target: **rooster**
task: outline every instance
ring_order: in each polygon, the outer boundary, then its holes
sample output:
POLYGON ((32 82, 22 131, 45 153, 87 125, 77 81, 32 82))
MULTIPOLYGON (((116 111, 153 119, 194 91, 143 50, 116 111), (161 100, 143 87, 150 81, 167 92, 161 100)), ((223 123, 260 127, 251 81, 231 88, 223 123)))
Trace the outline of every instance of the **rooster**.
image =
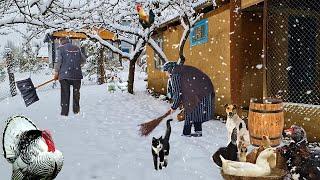
POLYGON ((136 9, 138 13, 139 17, 139 21, 143 28, 145 29, 151 27, 151 26, 154 22, 154 19, 155 15, 151 9, 149 11, 149 15, 146 14, 141 4, 137 4, 136 7, 136 9))
POLYGON ((21 116, 15 116, 8 119, 5 129, 4 128, 2 143, 4 155, 8 162, 12 164, 13 169, 12 176, 12 180, 24 180, 35 179, 39 180, 43 179, 47 180, 51 180, 55 178, 61 170, 63 165, 63 156, 61 152, 56 149, 52 138, 50 133, 46 130, 39 130, 33 122, 29 119, 25 117, 21 116))

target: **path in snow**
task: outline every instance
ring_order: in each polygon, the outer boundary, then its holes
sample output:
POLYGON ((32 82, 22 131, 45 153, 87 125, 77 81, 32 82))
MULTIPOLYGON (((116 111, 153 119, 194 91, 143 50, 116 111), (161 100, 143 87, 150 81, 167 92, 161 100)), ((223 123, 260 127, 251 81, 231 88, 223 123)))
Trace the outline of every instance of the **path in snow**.
MULTIPOLYGON (((196 180, 200 179, 209 180, 221 180, 220 171, 213 163, 211 159, 211 154, 219 147, 225 144, 226 140, 225 125, 217 121, 211 121, 204 124, 204 136, 200 138, 191 138, 181 137, 183 123, 176 121, 172 122, 171 147, 168 167, 161 171, 154 171, 151 150, 151 142, 152 136, 158 137, 165 134, 165 123, 162 123, 149 137, 145 138, 138 135, 138 124, 154 118, 165 112, 171 106, 163 101, 155 99, 147 94, 143 90, 145 86, 141 80, 137 80, 136 84, 139 91, 134 95, 118 92, 112 94, 108 93, 105 85, 97 86, 84 86, 81 90, 81 115, 76 116, 72 114, 67 118, 62 118, 59 114, 59 97, 60 95, 59 90, 55 90, 38 92, 40 101, 27 108, 24 105, 21 97, 10 98, 6 99, 0 103, 1 131, 1 137, 3 132, 4 121, 10 116, 18 114, 28 116, 42 129, 46 128, 52 131, 57 148, 63 152, 65 159, 65 164, 60 174, 58 175, 57 180, 88 180, 92 179, 107 180, 117 179, 118 180, 196 180)), ((1 180, 9 180, 11 173, 11 167, 2 156, 0 159, 0 174, 1 180)))

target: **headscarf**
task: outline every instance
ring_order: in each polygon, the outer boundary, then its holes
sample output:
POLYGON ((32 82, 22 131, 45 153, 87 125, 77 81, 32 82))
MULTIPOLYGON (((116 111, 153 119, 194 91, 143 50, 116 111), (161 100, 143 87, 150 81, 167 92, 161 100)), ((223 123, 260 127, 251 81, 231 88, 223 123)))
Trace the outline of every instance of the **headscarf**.
POLYGON ((167 72, 171 73, 173 69, 177 66, 177 63, 175 62, 166 62, 163 66, 163 71, 167 71, 167 72))

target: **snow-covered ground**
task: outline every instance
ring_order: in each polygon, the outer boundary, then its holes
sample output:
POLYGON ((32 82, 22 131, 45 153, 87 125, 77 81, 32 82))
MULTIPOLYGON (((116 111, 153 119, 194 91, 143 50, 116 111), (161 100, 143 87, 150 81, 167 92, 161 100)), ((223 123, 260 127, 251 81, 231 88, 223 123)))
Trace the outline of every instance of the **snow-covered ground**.
MULTIPOLYGON (((37 85, 41 83, 51 79, 53 77, 51 69, 44 69, 39 72, 35 73, 25 72, 27 73, 21 73, 17 72, 13 75, 15 75, 15 81, 17 81, 25 79, 30 77, 35 85, 37 85)), ((2 99, 10 96, 10 92, 9 81, 8 75, 6 73, 6 77, 4 81, 0 82, 0 100, 2 100, 2 99)), ((53 87, 49 85, 42 88, 40 89, 42 90, 51 88, 53 87)), ((18 89, 17 90, 18 92, 18 89)))
MULTIPOLYGON (((172 121, 172 132, 170 141, 171 147, 168 167, 161 171, 154 171, 151 150, 151 142, 152 136, 158 137, 165 134, 165 123, 162 123, 149 137, 139 137, 138 132, 138 124, 157 117, 167 111, 170 105, 163 101, 155 99, 146 93, 144 80, 137 75, 135 91, 135 95, 120 92, 108 93, 106 85, 94 86, 83 86, 81 90, 81 115, 76 116, 72 114, 66 119, 59 115, 60 111, 59 104, 60 90, 56 89, 38 92, 40 100, 26 109, 21 97, 8 98, 0 102, 1 132, 5 121, 9 116, 20 114, 31 118, 40 128, 51 129, 57 148, 63 152, 65 159, 65 164, 57 180, 88 180, 92 179, 109 180, 115 179, 122 180, 196 180, 200 179, 207 180, 217 180, 222 179, 219 168, 214 165, 210 156, 221 146, 225 146, 226 136, 225 125, 218 121, 209 121, 204 124, 203 137, 197 138, 180 137, 184 123, 172 121)), ((2 157, 0 161, 0 180, 9 180, 11 173, 11 165, 2 157)))

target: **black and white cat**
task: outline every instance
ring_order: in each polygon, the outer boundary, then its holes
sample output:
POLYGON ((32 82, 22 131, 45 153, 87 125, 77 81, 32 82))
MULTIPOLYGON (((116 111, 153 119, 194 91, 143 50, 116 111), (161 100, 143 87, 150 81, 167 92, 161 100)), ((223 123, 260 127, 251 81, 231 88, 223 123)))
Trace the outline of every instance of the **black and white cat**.
POLYGON ((152 139, 152 153, 153 157, 154 165, 155 170, 162 169, 162 167, 166 167, 168 163, 168 159, 167 158, 169 154, 170 147, 169 140, 171 132, 170 120, 171 122, 172 120, 173 119, 168 119, 166 125, 167 123, 167 126, 166 133, 164 138, 162 138, 162 136, 159 138, 158 139, 154 137, 152 139), (158 160, 159 158, 159 162, 158 164, 158 160))

